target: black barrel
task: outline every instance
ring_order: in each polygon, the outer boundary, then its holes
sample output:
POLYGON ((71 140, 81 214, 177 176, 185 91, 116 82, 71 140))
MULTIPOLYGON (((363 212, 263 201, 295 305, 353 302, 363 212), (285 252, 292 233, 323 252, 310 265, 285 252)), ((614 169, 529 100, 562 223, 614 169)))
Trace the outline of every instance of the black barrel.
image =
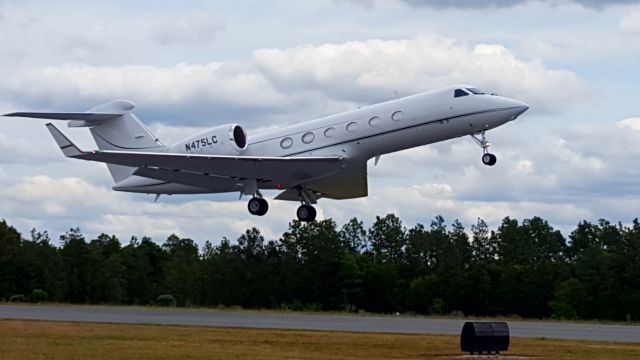
POLYGON ((508 350, 510 335, 508 326, 506 322, 465 322, 461 334, 460 343, 462 352, 468 352, 473 355, 475 353, 481 354, 484 353, 498 353, 508 350))

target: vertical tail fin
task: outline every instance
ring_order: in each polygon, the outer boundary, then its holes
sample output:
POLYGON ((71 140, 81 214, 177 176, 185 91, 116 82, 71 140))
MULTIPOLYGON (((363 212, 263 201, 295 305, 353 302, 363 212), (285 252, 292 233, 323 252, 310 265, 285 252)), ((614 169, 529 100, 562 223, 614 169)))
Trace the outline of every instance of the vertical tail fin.
MULTIPOLYGON (((25 117, 59 120, 69 120, 68 127, 89 127, 98 149, 107 150, 138 151, 142 152, 149 151, 163 151, 167 147, 160 142, 132 112, 135 106, 133 102, 126 100, 116 100, 95 107, 84 113, 67 112, 63 113, 37 112, 18 112, 4 115, 4 116, 25 117)), ((119 182, 133 173, 136 168, 118 165, 107 164, 108 168, 115 183, 119 182)))
MULTIPOLYGON (((92 122, 89 124, 75 124, 72 121, 68 126, 85 126, 89 125, 91 133, 97 145, 98 149, 105 150, 138 151, 142 152, 149 151, 160 151, 166 148, 146 127, 135 115, 131 112, 135 106, 132 102, 124 100, 117 100, 93 108, 88 111, 90 113, 117 113, 121 115, 105 121, 92 122)), ((115 183, 119 182, 133 173, 135 168, 118 165, 107 164, 108 168, 115 183)))

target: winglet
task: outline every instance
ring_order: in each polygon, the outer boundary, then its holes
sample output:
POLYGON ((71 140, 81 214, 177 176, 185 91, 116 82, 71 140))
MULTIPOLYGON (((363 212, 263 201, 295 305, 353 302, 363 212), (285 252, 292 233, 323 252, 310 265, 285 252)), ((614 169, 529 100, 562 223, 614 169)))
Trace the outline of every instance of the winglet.
POLYGON ((75 157, 83 154, 83 152, 73 143, 57 128, 51 123, 47 123, 46 126, 49 131, 56 142, 66 157, 75 157))

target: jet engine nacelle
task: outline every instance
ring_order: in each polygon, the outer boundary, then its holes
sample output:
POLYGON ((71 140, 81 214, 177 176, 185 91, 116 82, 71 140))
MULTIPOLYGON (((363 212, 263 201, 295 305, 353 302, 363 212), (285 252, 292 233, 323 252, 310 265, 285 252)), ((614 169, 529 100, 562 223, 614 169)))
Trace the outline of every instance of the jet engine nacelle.
POLYGON ((172 150, 174 151, 179 149, 191 153, 207 153, 219 155, 237 155, 247 148, 247 136, 246 132, 240 125, 234 124, 225 124, 206 131, 198 135, 189 138, 172 146, 172 150))

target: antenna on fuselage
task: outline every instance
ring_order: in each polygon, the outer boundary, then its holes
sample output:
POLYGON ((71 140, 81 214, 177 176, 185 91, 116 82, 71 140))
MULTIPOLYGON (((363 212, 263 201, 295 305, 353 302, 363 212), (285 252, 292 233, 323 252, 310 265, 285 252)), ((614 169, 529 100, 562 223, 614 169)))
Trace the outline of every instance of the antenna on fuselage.
POLYGON ((397 99, 401 98, 400 97, 399 92, 396 90, 394 90, 394 93, 397 99))

